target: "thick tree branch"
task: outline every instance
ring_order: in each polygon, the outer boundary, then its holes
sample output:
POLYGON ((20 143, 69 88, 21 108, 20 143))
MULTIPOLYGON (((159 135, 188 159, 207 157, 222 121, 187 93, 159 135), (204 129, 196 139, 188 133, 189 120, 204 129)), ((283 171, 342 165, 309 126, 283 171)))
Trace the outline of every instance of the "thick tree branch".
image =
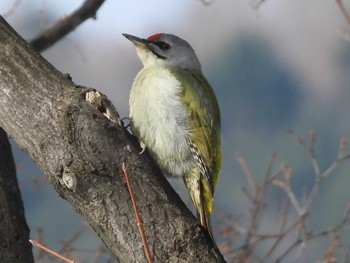
POLYGON ((87 220, 110 250, 120 262, 146 262, 131 202, 121 168, 122 161, 128 165, 129 178, 132 182, 133 188, 143 222, 150 249, 155 262, 224 262, 223 257, 211 242, 209 237, 183 203, 164 177, 154 165, 147 153, 140 155, 138 146, 133 137, 129 135, 123 127, 109 120, 99 111, 86 101, 85 93, 92 90, 78 86, 31 49, 29 45, 14 32, 0 16, 0 124, 6 131, 23 149, 27 151, 46 175, 59 194, 65 199, 87 220))
POLYGON ((36 52, 41 52, 50 47, 77 27, 86 20, 90 18, 95 18, 97 11, 106 0, 87 0, 82 4, 83 5, 71 14, 63 17, 59 20, 51 27, 47 29, 38 36, 31 41, 30 43, 36 52))
POLYGON ((10 144, 4 130, 0 127, 0 262, 5 263, 10 263, 14 262, 23 263, 30 263, 34 261, 29 241, 29 229, 26 222, 24 214, 24 210, 16 175, 15 164, 12 155, 10 144))

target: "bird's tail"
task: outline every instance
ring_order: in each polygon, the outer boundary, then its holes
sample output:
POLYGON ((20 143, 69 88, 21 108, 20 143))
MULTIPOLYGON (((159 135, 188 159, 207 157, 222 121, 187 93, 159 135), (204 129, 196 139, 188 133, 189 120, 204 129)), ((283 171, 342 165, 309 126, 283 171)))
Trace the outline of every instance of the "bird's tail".
POLYGON ((214 198, 211 193, 209 189, 206 189, 205 185, 201 179, 199 192, 200 199, 200 203, 196 207, 197 213, 197 217, 200 221, 200 224, 206 229, 212 240, 215 245, 215 242, 212 230, 211 221, 211 215, 213 207, 213 202, 214 198))
POLYGON ((215 246, 216 245, 213 234, 212 230, 211 221, 211 215, 213 207, 213 202, 214 198, 208 186, 207 185, 205 180, 201 178, 201 176, 197 177, 192 175, 184 177, 184 181, 186 186, 188 190, 192 201, 196 209, 197 213, 197 217, 201 225, 205 228, 212 240, 215 246))

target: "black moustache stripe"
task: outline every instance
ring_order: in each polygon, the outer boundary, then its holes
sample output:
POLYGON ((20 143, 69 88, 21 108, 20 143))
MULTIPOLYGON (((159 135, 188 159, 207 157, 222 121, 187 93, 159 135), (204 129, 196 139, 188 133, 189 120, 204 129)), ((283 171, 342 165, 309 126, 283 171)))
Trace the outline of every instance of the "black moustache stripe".
POLYGON ((161 55, 157 53, 150 47, 149 46, 149 50, 155 55, 159 58, 165 60, 166 58, 166 57, 161 55))

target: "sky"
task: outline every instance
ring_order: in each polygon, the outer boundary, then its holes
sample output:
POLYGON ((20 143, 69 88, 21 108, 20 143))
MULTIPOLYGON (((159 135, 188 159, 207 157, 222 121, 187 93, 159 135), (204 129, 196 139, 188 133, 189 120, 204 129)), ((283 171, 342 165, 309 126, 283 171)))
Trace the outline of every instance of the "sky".
MULTIPOLYGON (((338 30, 349 31, 335 1, 267 0, 258 8, 254 8, 252 0, 215 0, 206 5, 198 0, 159 1, 154 0, 142 1, 122 1, 110 0, 105 2, 97 14, 97 19, 87 21, 61 41, 42 54, 47 60, 64 73, 69 73, 75 83, 95 88, 108 95, 122 116, 128 116, 128 98, 132 81, 141 67, 134 48, 121 34, 126 33, 144 37, 160 32, 174 33, 187 40, 195 50, 201 62, 204 73, 214 85, 222 109, 224 140, 224 165, 216 196, 218 208, 239 214, 246 208, 248 203, 239 201, 242 197, 240 189, 245 179, 237 164, 232 166, 235 153, 239 151, 244 153, 256 174, 264 174, 271 154, 276 151, 280 154, 280 162, 291 159, 291 163, 298 166, 295 173, 301 172, 298 178, 305 177, 305 159, 293 144, 288 141, 286 129, 295 128, 305 137, 309 129, 319 128, 320 155, 327 164, 331 160, 328 154, 335 155, 339 137, 350 139, 349 127, 347 119, 348 113, 347 107, 349 75, 344 69, 349 43, 339 35, 338 30), (261 55, 247 50, 242 59, 240 69, 252 67, 244 59, 252 54, 261 60, 259 66, 264 70, 264 60, 275 63, 271 69, 282 73, 291 79, 290 89, 295 88, 300 95, 293 107, 293 117, 277 129, 272 130, 274 123, 252 119, 251 123, 259 123, 258 127, 249 125, 245 116, 254 116, 260 109, 246 115, 232 105, 237 99, 244 105, 249 94, 249 90, 242 92, 229 77, 231 68, 222 68, 223 64, 240 57, 232 55, 236 47, 243 49, 246 45, 242 39, 256 39, 257 48, 262 42, 268 48, 261 55), (237 92, 230 96, 222 95, 231 90, 237 92), (241 98, 229 98, 235 94, 243 94, 241 98)), ((0 5, 0 14, 7 13, 15 2, 15 8, 4 18, 28 41, 63 16, 78 7, 82 1, 64 0, 1 0, 0 5)), ((42 225, 42 221, 51 222, 46 225, 48 239, 57 245, 59 239, 67 239, 67 235, 55 231, 58 224, 52 221, 56 216, 46 212, 60 209, 69 211, 69 205, 54 200, 58 197, 49 186, 38 192, 33 188, 24 188, 24 198, 28 213, 28 220, 32 230, 42 225)), ((19 176, 26 186, 28 174, 35 176, 39 172, 24 154, 14 146, 18 167, 28 167, 19 176)), ((329 192, 331 197, 343 200, 334 214, 340 213, 350 197, 345 188, 329 192)), ((301 195, 308 190, 312 180, 297 179, 306 185, 296 183, 296 189, 301 195)), ((63 225, 72 232, 80 227, 81 219, 69 219, 76 223, 63 225)), ((264 81, 264 76, 257 77, 258 69, 249 73, 247 78, 264 81)), ((327 197, 319 198, 318 210, 323 211, 322 203, 327 197)), ((266 98, 261 94, 261 99, 267 99, 277 92, 272 89, 266 98)), ((180 192, 184 193, 181 183, 174 181, 180 192)), ((65 222, 66 212, 61 214, 60 222, 65 222)), ((342 186, 349 182, 341 177, 342 186)), ((284 110, 280 109, 271 108, 275 112, 284 110)), ((255 99, 251 108, 256 107, 255 99)), ((330 186, 337 185, 334 180, 330 186)))
MULTIPOLYGON (((258 10, 252 7, 252 1, 221 1, 217 0, 211 1, 209 5, 204 5, 200 0, 186 1, 106 1, 97 14, 97 20, 89 20, 72 33, 54 48, 43 54, 47 57, 53 56, 60 46, 64 44, 67 51, 82 56, 76 58, 89 68, 94 60, 91 55, 100 56, 104 53, 96 50, 107 45, 114 49, 116 60, 125 59, 125 52, 128 52, 127 59, 136 62, 137 58, 131 56, 132 48, 128 42, 120 35, 124 32, 145 37, 156 32, 168 32, 176 34, 189 41, 195 48, 205 69, 218 51, 226 46, 227 42, 240 33, 260 34, 272 41, 281 59, 287 62, 307 84, 306 88, 312 91, 317 96, 330 97, 335 92, 331 84, 338 78, 337 69, 334 65, 334 57, 331 50, 344 44, 344 40, 338 35, 337 30, 347 30, 346 25, 334 1, 326 1, 321 5, 317 0, 309 1, 296 0, 292 1, 265 1, 258 10)), ((53 22, 78 7, 82 1, 19 0, 17 6, 7 19, 25 38, 30 39, 53 22), (24 19, 30 19, 32 23, 24 23, 24 19)), ((0 4, 0 10, 7 11, 14 1, 4 0, 0 4)), ((123 64, 115 62, 115 71, 124 73, 123 64)), ((58 67, 66 67, 63 62, 56 63, 58 67)))

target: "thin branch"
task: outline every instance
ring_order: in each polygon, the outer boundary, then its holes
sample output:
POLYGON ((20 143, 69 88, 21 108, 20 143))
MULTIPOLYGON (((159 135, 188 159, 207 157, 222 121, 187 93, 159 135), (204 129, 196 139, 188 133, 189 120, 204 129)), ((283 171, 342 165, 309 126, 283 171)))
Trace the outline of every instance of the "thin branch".
POLYGON ((272 171, 272 170, 274 167, 277 156, 277 154, 275 153, 273 153, 270 160, 268 167, 265 181, 268 183, 269 183, 269 179, 270 181, 273 176, 272 171))
POLYGON ((261 186, 256 186, 254 179, 249 169, 248 165, 247 165, 243 156, 238 156, 240 160, 241 167, 247 171, 245 173, 248 179, 254 182, 253 192, 252 194, 254 203, 253 201, 254 208, 252 212, 251 221, 244 243, 244 244, 248 245, 244 256, 248 261, 248 258, 252 256, 251 253, 252 247, 257 243, 253 242, 257 239, 258 231, 265 206, 265 203, 264 203, 266 192, 269 186, 274 179, 279 173, 272 175, 272 169, 274 165, 276 158, 276 154, 273 154, 270 160, 265 178, 261 186), (251 177, 251 179, 248 178, 251 177))
POLYGON ((251 0, 250 3, 250 5, 253 7, 251 8, 257 9, 266 1, 264 0, 251 0))
POLYGON ((283 253, 278 258, 275 262, 283 262, 282 260, 292 251, 298 246, 306 242, 322 236, 326 236, 332 233, 339 231, 345 227, 349 225, 350 221, 349 215, 349 211, 348 207, 347 207, 344 213, 344 215, 342 219, 339 224, 338 224, 332 228, 329 229, 315 234, 307 235, 306 235, 304 239, 298 239, 283 253))
MULTIPOLYGON (((320 168, 317 161, 316 154, 315 154, 313 146, 314 146, 316 137, 316 133, 313 133, 310 145, 312 146, 308 146, 304 140, 297 134, 292 130, 289 130, 288 133, 297 143, 301 145, 309 157, 312 163, 312 165, 314 169, 315 174, 317 177, 320 173, 320 168)), ((311 134, 311 132, 308 133, 311 134)))
POLYGON ((243 172, 247 179, 248 183, 251 188, 252 192, 254 193, 257 191, 256 182, 252 174, 248 165, 245 160, 245 159, 241 153, 237 153, 236 155, 236 159, 239 163, 243 172))
MULTIPOLYGON (((346 22, 349 29, 350 29, 350 16, 344 5, 342 0, 336 0, 336 2, 340 11, 346 22)), ((342 29, 338 29, 337 32, 339 36, 349 42, 350 42, 350 36, 349 32, 342 29)))
POLYGON ((277 182, 274 184, 279 186, 285 190, 293 205, 296 209, 298 214, 301 215, 307 212, 309 209, 324 179, 328 177, 340 164, 346 160, 350 159, 350 155, 344 155, 347 148, 347 140, 341 138, 340 140, 337 159, 323 172, 321 172, 319 164, 314 150, 314 146, 316 141, 317 135, 315 131, 309 131, 310 142, 310 146, 296 133, 292 130, 289 130, 288 133, 297 143, 301 145, 309 157, 311 161, 315 175, 315 183, 308 196, 303 206, 300 206, 295 198, 293 193, 288 185, 288 184, 277 182))
POLYGON ((47 29, 38 36, 30 42, 31 46, 38 52, 41 52, 50 47, 58 41, 76 28, 87 19, 91 18, 95 19, 97 11, 106 0, 87 0, 75 11, 69 15, 65 16, 55 23, 52 27, 47 29))
POLYGON ((303 209, 300 205, 296 197, 294 192, 292 191, 290 183, 292 174, 292 170, 289 166, 285 164, 281 164, 281 168, 280 169, 286 179, 286 181, 275 180, 272 182, 274 185, 279 187, 284 190, 289 200, 293 206, 296 211, 299 217, 303 215, 305 211, 303 209))
POLYGON ((337 159, 338 161, 338 159, 342 159, 345 155, 347 149, 348 143, 348 142, 345 138, 341 138, 339 144, 337 159))
POLYGON ((81 236, 83 232, 86 228, 87 225, 85 223, 79 230, 74 233, 74 234, 69 240, 65 241, 62 247, 59 252, 60 253, 64 253, 67 249, 69 247, 80 237, 81 237, 81 236))
POLYGON ((316 143, 317 135, 316 131, 312 130, 311 129, 308 133, 310 139, 310 143, 309 147, 312 149, 314 149, 315 143, 316 143))
MULTIPOLYGON (((238 247, 231 250, 230 253, 233 253, 241 250, 251 246, 259 243, 262 241, 272 239, 278 240, 282 240, 285 236, 292 232, 294 229, 299 227, 306 219, 308 215, 306 215, 300 218, 285 230, 284 231, 284 232, 276 234, 271 234, 257 235, 255 240, 252 241, 251 244, 244 244, 238 247)), ((262 261, 266 259, 267 258, 263 258, 262 261)))
POLYGON ((336 0, 336 2, 346 22, 349 28, 350 28, 350 16, 344 5, 342 0, 336 0))
POLYGON ((128 170, 126 165, 124 161, 122 164, 122 168, 126 181, 130 195, 134 210, 136 218, 137 223, 143 244, 145 253, 148 261, 149 263, 153 263, 153 261, 149 248, 147 241, 147 240, 143 226, 143 223, 141 219, 133 193, 131 186, 131 184, 128 177, 128 170))
MULTIPOLYGON (((304 212, 308 210, 318 191, 321 185, 322 181, 326 178, 343 162, 349 159, 350 159, 350 155, 344 156, 346 148, 347 143, 345 139, 341 139, 340 142, 338 152, 338 156, 337 158, 323 173, 316 175, 316 181, 309 195, 306 200, 305 205, 304 203, 303 210, 304 212)), ((316 159, 314 161, 317 165, 319 168, 319 165, 316 159)))
POLYGON ((41 249, 55 256, 68 263, 77 263, 77 261, 71 260, 50 249, 43 245, 37 241, 30 239, 29 238, 29 242, 33 245, 36 246, 41 249))
POLYGON ((332 235, 332 241, 329 247, 326 252, 326 255, 324 259, 324 262, 330 262, 330 263, 334 262, 334 263, 338 262, 337 257, 335 254, 337 249, 340 247, 340 235, 336 232, 335 231, 331 233, 332 235))
MULTIPOLYGON (((286 231, 285 230, 287 223, 288 216, 290 205, 291 204, 289 199, 287 199, 285 209, 283 213, 283 217, 279 233, 275 241, 269 250, 266 254, 262 261, 265 260, 272 255, 272 254, 281 243, 282 239, 287 235, 292 228, 286 231)), ((293 228, 295 227, 293 226, 292 226, 293 228)))
MULTIPOLYGON (((233 242, 236 242, 238 238, 244 236, 243 244, 235 248, 229 249, 225 247, 226 251, 226 255, 231 257, 234 262, 267 262, 275 253, 278 257, 275 262, 283 262, 287 256, 291 256, 293 251, 293 262, 300 262, 302 256, 305 252, 309 241, 318 237, 325 236, 329 236, 347 226, 350 222, 349 214, 350 204, 346 210, 342 222, 331 229, 314 234, 313 232, 309 231, 306 225, 306 221, 310 213, 310 208, 319 190, 320 186, 324 179, 330 176, 338 166, 350 158, 347 154, 347 140, 341 138, 336 159, 328 168, 323 171, 320 170, 320 166, 314 149, 317 141, 317 134, 314 130, 309 132, 309 141, 305 140, 290 129, 289 134, 304 150, 312 163, 315 180, 313 187, 307 197, 305 202, 301 203, 292 189, 292 170, 287 164, 282 164, 276 174, 272 174, 276 156, 274 154, 270 161, 266 176, 261 184, 258 184, 249 167, 245 159, 240 153, 236 157, 250 186, 242 189, 244 195, 246 196, 253 206, 251 210, 250 221, 248 228, 244 231, 239 231, 234 223, 222 229, 223 235, 230 235, 235 237, 229 240, 229 246, 233 246, 233 242), (283 217, 277 234, 260 234, 261 230, 261 220, 264 215, 266 205, 264 202, 267 189, 272 185, 276 185, 284 191, 287 197, 287 202, 283 212, 283 217), (261 245, 265 240, 268 241, 269 248, 264 256, 260 258, 257 254, 257 247, 261 245), (296 210, 298 217, 294 223, 289 226, 288 221, 291 206, 296 210), (283 249, 282 244, 291 233, 297 232, 293 242, 283 249)), ((328 251, 328 258, 332 258, 332 253, 339 250, 340 246, 334 241, 338 241, 333 237, 334 242, 328 251)), ((220 223, 224 222, 225 217, 220 217, 220 223)))
POLYGON ((323 172, 321 176, 322 176, 322 180, 323 179, 329 176, 341 163, 345 161, 350 159, 350 155, 348 155, 343 157, 339 159, 338 159, 331 164, 328 169, 324 171, 326 172, 323 172))

